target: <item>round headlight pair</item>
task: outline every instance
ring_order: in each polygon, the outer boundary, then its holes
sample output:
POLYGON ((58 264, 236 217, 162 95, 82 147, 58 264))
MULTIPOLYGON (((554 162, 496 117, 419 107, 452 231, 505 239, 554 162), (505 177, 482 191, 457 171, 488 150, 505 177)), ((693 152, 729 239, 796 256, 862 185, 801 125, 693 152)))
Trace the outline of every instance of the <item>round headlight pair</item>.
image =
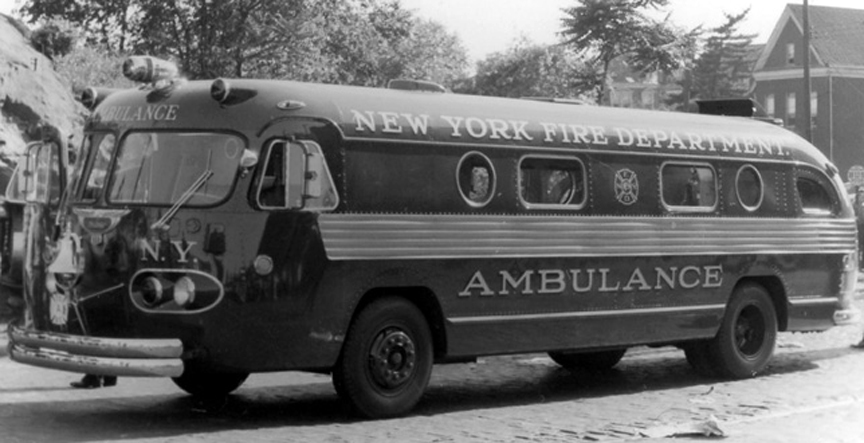
MULTIPOLYGON (((140 288, 140 299, 146 307, 152 308, 162 304, 165 300, 165 291, 164 286, 161 280, 154 276, 148 276, 142 282, 140 288)), ((193 303, 195 299, 195 285, 191 278, 187 276, 182 276, 174 283, 172 293, 174 302, 181 307, 185 307, 193 303)))

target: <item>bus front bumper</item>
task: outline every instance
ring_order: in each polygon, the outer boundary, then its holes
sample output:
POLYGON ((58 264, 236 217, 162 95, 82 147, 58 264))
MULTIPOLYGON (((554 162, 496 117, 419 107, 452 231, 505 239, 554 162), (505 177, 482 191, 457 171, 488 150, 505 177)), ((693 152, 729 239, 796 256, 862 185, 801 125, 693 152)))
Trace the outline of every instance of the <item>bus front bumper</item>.
POLYGON ((8 332, 9 338, 9 354, 13 361, 40 367, 98 375, 129 376, 178 377, 183 373, 183 345, 179 339, 123 339, 94 337, 39 331, 27 330, 10 323, 8 332))

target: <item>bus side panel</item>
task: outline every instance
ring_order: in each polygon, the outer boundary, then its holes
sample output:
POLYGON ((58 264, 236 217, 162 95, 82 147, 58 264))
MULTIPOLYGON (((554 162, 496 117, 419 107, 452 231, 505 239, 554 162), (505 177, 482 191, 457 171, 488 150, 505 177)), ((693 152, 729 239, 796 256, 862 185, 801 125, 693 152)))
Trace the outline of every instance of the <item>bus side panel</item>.
POLYGON ((800 255, 791 257, 786 260, 787 267, 782 270, 785 286, 788 291, 788 331, 819 331, 828 329, 833 326, 833 316, 840 303, 835 299, 840 291, 843 268, 843 254, 834 254, 830 255, 819 254, 815 255, 800 255))

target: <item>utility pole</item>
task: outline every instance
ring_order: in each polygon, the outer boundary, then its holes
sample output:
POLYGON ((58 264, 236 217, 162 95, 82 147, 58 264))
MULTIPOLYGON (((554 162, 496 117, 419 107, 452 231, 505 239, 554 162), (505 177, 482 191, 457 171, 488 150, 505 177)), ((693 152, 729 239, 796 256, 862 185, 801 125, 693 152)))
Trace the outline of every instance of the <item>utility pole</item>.
POLYGON ((803 117, 805 122, 805 135, 806 140, 812 143, 811 96, 812 93, 810 69, 810 41, 811 35, 809 21, 809 11, 808 0, 803 0, 803 49, 804 53, 803 57, 804 71, 804 87, 805 93, 804 100, 804 113, 803 117))

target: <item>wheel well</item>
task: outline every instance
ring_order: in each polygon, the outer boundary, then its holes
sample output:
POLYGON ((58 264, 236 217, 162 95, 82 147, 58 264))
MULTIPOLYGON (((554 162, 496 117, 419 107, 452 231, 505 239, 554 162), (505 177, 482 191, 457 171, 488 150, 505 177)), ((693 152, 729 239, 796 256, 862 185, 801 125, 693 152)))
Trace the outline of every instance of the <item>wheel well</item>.
POLYGON ((757 284, 761 286, 767 291, 770 296, 776 312, 779 332, 787 330, 788 324, 788 314, 786 290, 778 277, 774 276, 758 276, 756 277, 747 277, 742 279, 737 283, 736 288, 741 285, 749 282, 757 284))
POLYGON ((363 295, 352 316, 352 323, 357 315, 367 305, 378 299, 390 296, 402 297, 416 306, 424 316, 429 326, 433 339, 433 348, 434 357, 438 359, 446 355, 447 344, 443 313, 435 295, 429 288, 423 287, 382 287, 372 289, 363 295))

